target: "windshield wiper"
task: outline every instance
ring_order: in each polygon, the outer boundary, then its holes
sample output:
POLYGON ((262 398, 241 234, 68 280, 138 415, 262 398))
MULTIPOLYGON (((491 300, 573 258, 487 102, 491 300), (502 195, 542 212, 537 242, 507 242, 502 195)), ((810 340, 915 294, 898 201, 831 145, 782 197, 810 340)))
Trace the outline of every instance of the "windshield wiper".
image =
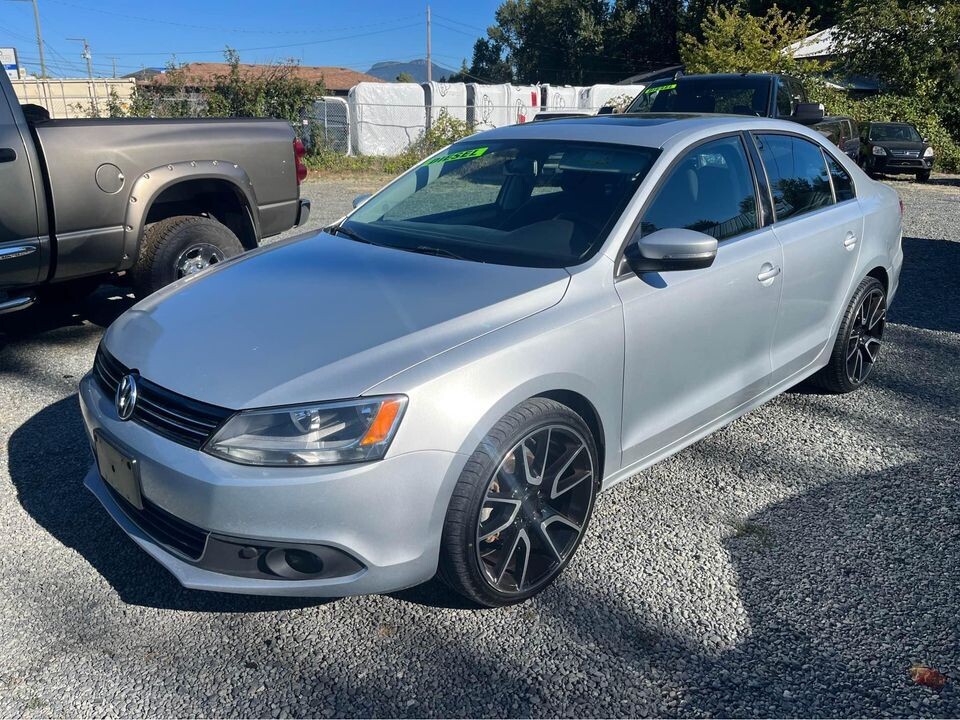
POLYGON ((451 258, 461 260, 465 260, 467 259, 447 249, 433 246, 424 245, 420 245, 413 248, 409 248, 409 251, 418 253, 451 258))
POLYGON ((378 244, 364 237, 352 230, 345 228, 341 225, 336 225, 326 228, 326 231, 332 234, 339 234, 358 242, 366 244, 376 245, 378 244))

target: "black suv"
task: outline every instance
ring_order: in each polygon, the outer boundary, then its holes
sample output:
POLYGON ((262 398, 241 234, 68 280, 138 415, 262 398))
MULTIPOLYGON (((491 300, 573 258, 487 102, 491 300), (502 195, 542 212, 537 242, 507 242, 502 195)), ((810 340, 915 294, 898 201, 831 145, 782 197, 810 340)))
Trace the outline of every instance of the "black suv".
POLYGON ((934 159, 934 150, 912 124, 895 122, 868 122, 861 127, 859 160, 860 164, 868 174, 914 174, 918 181, 924 182, 929 180, 934 159))

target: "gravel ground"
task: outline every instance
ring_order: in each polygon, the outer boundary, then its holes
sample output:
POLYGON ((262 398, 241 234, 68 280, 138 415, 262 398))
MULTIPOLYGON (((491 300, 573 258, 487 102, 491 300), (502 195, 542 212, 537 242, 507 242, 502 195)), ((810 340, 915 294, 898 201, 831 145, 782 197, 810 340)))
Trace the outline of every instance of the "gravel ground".
MULTIPOLYGON (((942 178, 926 187, 895 181, 906 205, 906 262, 881 364, 867 387, 843 398, 791 392, 602 496, 579 555, 556 585, 526 605, 498 610, 469 610, 436 585, 387 596, 304 602, 216 595, 184 590, 124 536, 80 484, 90 461, 74 392, 78 378, 89 368, 101 331, 130 301, 107 288, 78 308, 27 311, 0 328, 0 523, 5 541, 0 551, 0 716, 488 716, 960 716, 960 447, 960 372, 960 178, 942 178), (913 662, 929 663, 951 677, 940 694, 909 683, 908 670, 913 662)), ((316 224, 342 215, 354 194, 379 186, 378 178, 308 184, 316 224)))

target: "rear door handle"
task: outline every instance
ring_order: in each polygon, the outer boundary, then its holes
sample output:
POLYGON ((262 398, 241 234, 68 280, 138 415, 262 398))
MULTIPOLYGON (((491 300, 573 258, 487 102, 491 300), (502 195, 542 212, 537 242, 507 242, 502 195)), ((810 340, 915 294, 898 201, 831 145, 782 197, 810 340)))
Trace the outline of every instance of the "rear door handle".
POLYGON ((16 151, 12 148, 0 148, 0 163, 8 162, 12 162, 17 159, 17 155, 16 151))
POLYGON ((857 243, 857 236, 851 231, 847 233, 843 243, 845 248, 849 250, 853 249, 857 243))
POLYGON ((781 273, 781 268, 778 266, 774 266, 769 263, 765 263, 762 267, 760 272, 757 277, 757 280, 762 283, 768 283, 781 273))

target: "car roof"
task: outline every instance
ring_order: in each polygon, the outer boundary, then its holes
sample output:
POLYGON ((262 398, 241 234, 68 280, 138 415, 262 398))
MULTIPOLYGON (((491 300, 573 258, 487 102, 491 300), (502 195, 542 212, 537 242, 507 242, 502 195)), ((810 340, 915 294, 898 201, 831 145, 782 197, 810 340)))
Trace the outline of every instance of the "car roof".
POLYGON ((680 75, 673 78, 659 79, 655 81, 651 81, 649 85, 655 85, 663 83, 682 82, 689 80, 720 79, 719 80, 740 78, 755 79, 770 79, 782 76, 781 75, 770 73, 706 73, 702 74, 694 74, 680 75))
POLYGON ((900 121, 870 121, 865 124, 874 125, 881 125, 898 126, 902 126, 917 127, 912 123, 900 121))
POLYGON ((794 122, 739 115, 681 113, 634 113, 555 119, 548 122, 511 125, 480 133, 469 140, 529 139, 562 140, 612 143, 661 148, 674 137, 726 132, 740 130, 785 130, 806 135, 802 126, 794 122))

